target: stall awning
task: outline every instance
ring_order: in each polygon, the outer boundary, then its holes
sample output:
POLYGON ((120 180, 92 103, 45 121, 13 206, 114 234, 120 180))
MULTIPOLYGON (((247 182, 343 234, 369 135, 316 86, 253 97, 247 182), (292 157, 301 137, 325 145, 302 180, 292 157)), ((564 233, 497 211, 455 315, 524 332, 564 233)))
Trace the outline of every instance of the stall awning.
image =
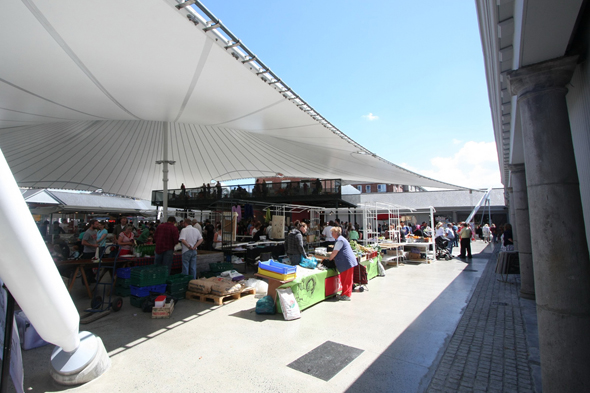
POLYGON ((347 137, 267 70, 262 70, 258 61, 217 30, 207 18, 192 22, 186 15, 201 15, 189 7, 178 10, 174 0, 145 0, 132 7, 118 0, 91 2, 68 0, 45 2, 30 0, 4 0, 0 5, 0 139, 0 146, 19 184, 26 187, 85 189, 149 199, 151 190, 161 188, 162 170, 155 162, 163 157, 162 131, 164 122, 170 127, 168 159, 176 162, 169 174, 171 187, 195 187, 211 181, 270 176, 314 177, 446 188, 460 188, 412 173, 372 153, 347 137))

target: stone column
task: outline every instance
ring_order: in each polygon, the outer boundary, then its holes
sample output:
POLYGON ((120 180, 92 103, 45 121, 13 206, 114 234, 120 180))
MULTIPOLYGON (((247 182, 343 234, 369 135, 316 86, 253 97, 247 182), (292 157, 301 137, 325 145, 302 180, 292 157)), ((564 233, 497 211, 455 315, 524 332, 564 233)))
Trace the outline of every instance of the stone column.
POLYGON ((531 246, 531 237, 530 230, 529 211, 527 195, 525 169, 523 164, 511 165, 508 167, 511 171, 512 199, 514 206, 515 217, 516 219, 513 224, 517 229, 518 234, 518 246, 521 281, 521 286, 520 293, 521 297, 528 299, 535 299, 534 281, 533 258, 531 246))
POLYGON ((570 80, 576 65, 577 57, 555 59, 525 67, 511 72, 508 77, 512 94, 517 95, 522 127, 534 270, 543 388, 544 392, 575 392, 590 391, 590 262, 568 112, 565 96, 567 92, 566 85, 570 80))
MULTIPOLYGON (((513 235, 513 243, 515 250, 518 250, 518 232, 515 224, 516 220, 515 208, 513 191, 513 187, 506 187, 505 190, 506 194, 506 198, 508 201, 508 223, 510 223, 512 227, 513 235)), ((498 241, 501 242, 501 239, 498 241)))

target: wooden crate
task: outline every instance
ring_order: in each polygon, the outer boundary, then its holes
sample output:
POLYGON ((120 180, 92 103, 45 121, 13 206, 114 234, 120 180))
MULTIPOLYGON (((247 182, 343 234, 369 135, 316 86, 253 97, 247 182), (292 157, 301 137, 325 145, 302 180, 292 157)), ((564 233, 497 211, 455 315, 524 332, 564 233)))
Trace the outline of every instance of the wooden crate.
POLYGON ((243 296, 252 294, 254 296, 256 292, 254 288, 246 288, 240 292, 232 294, 220 296, 211 294, 205 294, 188 291, 186 293, 186 299, 194 300, 198 300, 202 302, 211 302, 217 305, 222 305, 228 302, 239 299, 243 296))

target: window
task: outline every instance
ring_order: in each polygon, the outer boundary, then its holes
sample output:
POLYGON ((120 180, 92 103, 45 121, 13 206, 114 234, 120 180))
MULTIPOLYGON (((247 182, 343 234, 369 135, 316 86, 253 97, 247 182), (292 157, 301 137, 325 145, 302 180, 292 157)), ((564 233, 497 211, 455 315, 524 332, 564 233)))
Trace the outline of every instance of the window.
POLYGON ((380 192, 385 192, 387 191, 387 187, 386 184, 378 184, 377 187, 377 191, 380 192))
POLYGON ((366 185, 365 188, 366 192, 369 193, 371 192, 371 185, 366 185))
POLYGON ((361 185, 357 185, 356 187, 361 193, 362 191, 362 186, 361 185))

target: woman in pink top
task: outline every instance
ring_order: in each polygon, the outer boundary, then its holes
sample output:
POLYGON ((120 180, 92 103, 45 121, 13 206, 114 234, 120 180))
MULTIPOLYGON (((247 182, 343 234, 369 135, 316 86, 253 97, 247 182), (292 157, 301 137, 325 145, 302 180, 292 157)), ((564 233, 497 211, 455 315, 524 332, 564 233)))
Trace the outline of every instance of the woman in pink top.
POLYGON ((119 236, 118 243, 120 247, 120 251, 119 255, 131 254, 135 243, 134 241, 133 228, 131 225, 128 225, 123 232, 121 232, 119 236))

